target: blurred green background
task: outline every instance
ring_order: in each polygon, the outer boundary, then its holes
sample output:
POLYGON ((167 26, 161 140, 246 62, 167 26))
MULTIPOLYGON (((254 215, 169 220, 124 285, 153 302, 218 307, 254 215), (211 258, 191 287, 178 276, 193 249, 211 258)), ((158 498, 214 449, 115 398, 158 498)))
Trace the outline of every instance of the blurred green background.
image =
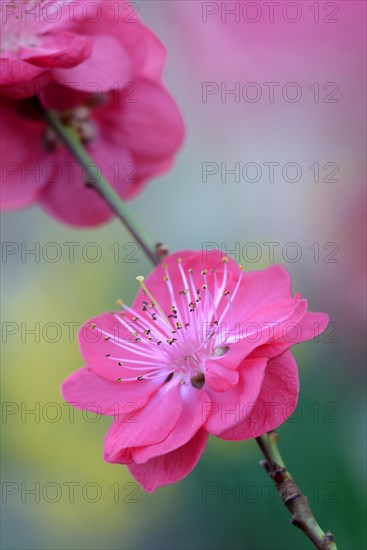
MULTIPOLYGON (((188 131, 187 141, 172 173, 150 185, 144 194, 130 204, 132 210, 155 239, 165 241, 172 251, 181 248, 201 248, 205 242, 214 242, 229 252, 255 241, 263 252, 257 262, 236 257, 249 269, 260 269, 272 263, 265 242, 279 242, 273 261, 283 263, 292 273, 294 289, 309 299, 311 310, 328 312, 339 330, 293 349, 300 368, 301 390, 298 411, 279 429, 281 450, 288 466, 307 496, 320 525, 335 532, 340 550, 364 550, 365 546, 365 408, 364 403, 365 269, 364 166, 362 162, 365 140, 363 117, 365 113, 363 2, 340 2, 340 22, 331 29, 321 25, 305 29, 304 41, 274 33, 273 44, 263 44, 261 24, 248 39, 244 27, 233 44, 227 27, 202 25, 201 2, 164 2, 152 0, 138 3, 143 20, 156 31, 168 48, 167 83, 184 114, 188 131), (341 90, 340 101, 332 105, 305 100, 295 104, 280 100, 273 103, 202 102, 202 82, 298 81, 301 73, 308 76, 301 86, 324 81, 337 81, 341 90), (219 176, 202 182, 202 163, 267 162, 298 162, 304 170, 301 182, 290 183, 277 176, 273 183, 222 182, 219 176), (338 183, 312 182, 308 167, 316 163, 337 162, 339 167, 338 183), (295 263, 282 255, 283 245, 296 241, 303 254, 295 263), (327 243, 337 243, 336 262, 327 262, 327 243), (230 71, 231 48, 242 48, 237 65, 230 71), (219 45, 227 49, 222 58, 212 58, 219 45), (315 243, 320 245, 320 261, 314 257, 315 243)), ((259 463, 261 456, 254 441, 231 443, 212 438, 197 468, 187 479, 149 495, 136 491, 126 467, 103 463, 101 443, 111 419, 75 411, 62 403, 59 388, 64 377, 83 365, 75 339, 76 328, 93 315, 111 309, 119 296, 129 303, 136 293, 136 275, 148 273, 151 267, 140 251, 132 256, 131 238, 117 221, 86 232, 62 226, 36 207, 2 216, 2 241, 19 247, 19 252, 2 258, 2 549, 89 549, 306 550, 311 545, 293 526, 259 463), (67 243, 76 243, 75 262, 70 262, 67 243), (56 250, 48 243, 55 243, 62 252, 60 261, 50 262, 56 250), (39 247, 39 261, 24 250, 39 247), (102 257, 93 262, 96 249, 102 257)), ((302 20, 296 30, 302 36, 302 20)))

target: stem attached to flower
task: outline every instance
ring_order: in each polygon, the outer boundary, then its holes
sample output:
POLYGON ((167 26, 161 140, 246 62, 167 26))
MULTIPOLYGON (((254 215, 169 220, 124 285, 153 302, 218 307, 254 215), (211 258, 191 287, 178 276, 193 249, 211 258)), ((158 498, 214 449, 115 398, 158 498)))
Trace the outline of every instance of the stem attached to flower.
POLYGON ((164 246, 160 244, 154 245, 146 234, 133 218, 124 202, 120 198, 102 174, 84 148, 75 131, 70 127, 65 125, 55 113, 51 111, 45 111, 44 115, 47 122, 83 169, 86 179, 86 185, 93 188, 109 206, 126 227, 154 265, 158 265, 163 256, 167 253, 164 246))
POLYGON ((278 491, 282 501, 292 515, 291 523, 303 531, 317 549, 322 550, 338 550, 333 535, 330 531, 325 533, 318 524, 313 516, 306 497, 301 491, 290 474, 285 465, 278 448, 278 435, 275 431, 271 431, 255 439, 256 440, 265 458, 261 464, 274 482, 278 491))

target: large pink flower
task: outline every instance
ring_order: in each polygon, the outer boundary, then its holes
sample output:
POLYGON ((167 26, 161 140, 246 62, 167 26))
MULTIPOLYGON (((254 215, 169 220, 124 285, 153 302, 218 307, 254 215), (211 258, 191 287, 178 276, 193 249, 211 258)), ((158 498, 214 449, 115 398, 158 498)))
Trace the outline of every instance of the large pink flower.
POLYGON ((160 486, 181 480, 194 468, 204 450, 209 434, 228 440, 243 440, 256 437, 278 426, 292 414, 297 402, 299 387, 297 366, 289 349, 292 344, 311 338, 324 330, 328 322, 327 314, 307 312, 307 302, 298 295, 292 297, 289 273, 278 265, 259 272, 246 272, 232 260, 217 253, 204 258, 201 252, 185 251, 170 256, 144 280, 140 278, 141 288, 131 308, 122 303, 122 311, 103 314, 90 320, 80 332, 80 344, 86 367, 74 373, 64 382, 62 390, 65 400, 81 410, 97 404, 101 414, 114 416, 115 420, 105 438, 104 458, 108 462, 125 464, 144 489, 150 492, 160 486))
MULTIPOLYGON (((3 101, 0 113, 2 124, 1 145, 3 162, 1 184, 1 209, 12 209, 39 201, 48 212, 64 222, 79 226, 95 225, 111 218, 112 212, 93 191, 85 187, 82 172, 72 157, 47 129, 43 120, 35 118, 31 104, 36 96, 44 107, 57 110, 65 121, 77 130, 82 141, 100 170, 125 200, 136 196, 148 180, 167 171, 172 165, 176 153, 183 141, 184 129, 180 112, 162 82, 162 73, 165 61, 165 49, 153 33, 134 17, 131 22, 131 11, 121 9, 132 6, 125 2, 117 4, 121 12, 116 14, 116 3, 111 0, 98 0, 93 4, 97 14, 82 10, 88 3, 75 3, 71 12, 66 11, 69 2, 63 2, 60 20, 52 24, 47 20, 52 12, 30 25, 32 11, 24 13, 25 23, 15 30, 18 20, 5 19, 5 35, 1 61, 5 70, 2 91, 10 96, 3 101), (71 40, 66 44, 66 34, 71 40), (28 49, 23 43, 28 40, 28 49)), ((23 3, 13 4, 17 10, 23 3)))

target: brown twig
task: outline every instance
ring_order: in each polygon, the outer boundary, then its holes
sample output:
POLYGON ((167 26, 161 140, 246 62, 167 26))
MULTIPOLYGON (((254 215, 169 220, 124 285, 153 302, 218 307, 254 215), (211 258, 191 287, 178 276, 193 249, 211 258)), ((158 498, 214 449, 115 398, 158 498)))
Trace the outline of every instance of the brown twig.
POLYGON ((316 548, 320 550, 337 550, 337 548, 333 534, 329 531, 325 533, 318 524, 313 515, 309 506, 307 497, 302 492, 287 469, 282 458, 278 448, 278 435, 274 430, 257 438, 255 438, 264 456, 265 460, 261 461, 261 464, 274 482, 282 501, 292 516, 291 523, 302 531, 311 541, 316 548))

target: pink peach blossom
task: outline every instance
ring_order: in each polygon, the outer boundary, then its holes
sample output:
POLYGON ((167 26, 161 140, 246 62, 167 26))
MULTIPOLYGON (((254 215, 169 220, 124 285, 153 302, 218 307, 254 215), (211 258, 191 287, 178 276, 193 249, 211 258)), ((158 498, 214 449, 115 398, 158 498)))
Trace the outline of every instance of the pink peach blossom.
POLYGON ((52 79, 52 70, 71 68, 83 62, 91 55, 93 47, 93 41, 91 37, 77 34, 66 29, 67 23, 66 10, 62 11, 63 3, 57 0, 3 0, 1 4, 1 22, 0 85, 1 93, 15 97, 30 97, 35 95, 35 91, 52 79), (57 10, 61 10, 60 17, 57 10))
MULTIPOLYGON (((98 0, 93 4, 101 9, 101 15, 95 23, 88 20, 82 10, 83 2, 75 4, 72 14, 62 10, 63 17, 54 25, 41 20, 29 27, 20 27, 15 34, 16 20, 5 23, 5 45, 0 62, 16 68, 5 72, 4 97, 0 113, 2 123, 1 144, 3 171, 1 182, 1 209, 11 209, 21 207, 37 201, 52 215, 61 221, 77 226, 89 226, 102 223, 112 218, 112 213, 95 192, 84 185, 82 172, 70 154, 47 128, 42 119, 35 117, 32 107, 35 97, 44 107, 58 111, 65 122, 76 130, 99 170, 112 184, 123 200, 131 199, 140 192, 149 179, 165 173, 173 164, 175 155, 183 142, 184 128, 181 114, 162 81, 162 73, 165 62, 165 49, 156 36, 138 20, 130 22, 121 17, 117 22, 112 0, 98 0), (39 73, 35 77, 33 70, 36 60, 39 73), (80 55, 81 43, 88 45, 80 55), (51 36, 53 49, 49 50, 46 46, 51 43, 51 36), (29 42, 27 49, 24 44, 25 39, 29 42), (66 42, 65 31, 70 40, 66 42), (76 36, 75 42, 69 36, 76 36)), ((25 21, 32 21, 29 13, 25 21)), ((60 4, 65 9, 69 2, 60 4)))
POLYGON ((98 404, 101 414, 115 416, 115 421, 108 431, 104 446, 104 457, 107 462, 126 464, 132 474, 146 491, 180 480, 194 468, 204 450, 209 434, 228 440, 243 440, 256 437, 280 425, 291 415, 297 403, 299 388, 297 365, 289 349, 294 343, 310 339, 324 330, 328 322, 327 314, 307 312, 307 302, 298 295, 292 298, 290 276, 283 267, 273 266, 263 271, 246 272, 231 259, 217 252, 206 257, 201 252, 183 251, 171 255, 149 275, 146 281, 139 277, 141 288, 131 308, 122 303, 122 311, 105 313, 90 320, 80 332, 80 347, 87 366, 67 377, 61 389, 65 400, 79 409, 87 408, 91 402, 98 404))

